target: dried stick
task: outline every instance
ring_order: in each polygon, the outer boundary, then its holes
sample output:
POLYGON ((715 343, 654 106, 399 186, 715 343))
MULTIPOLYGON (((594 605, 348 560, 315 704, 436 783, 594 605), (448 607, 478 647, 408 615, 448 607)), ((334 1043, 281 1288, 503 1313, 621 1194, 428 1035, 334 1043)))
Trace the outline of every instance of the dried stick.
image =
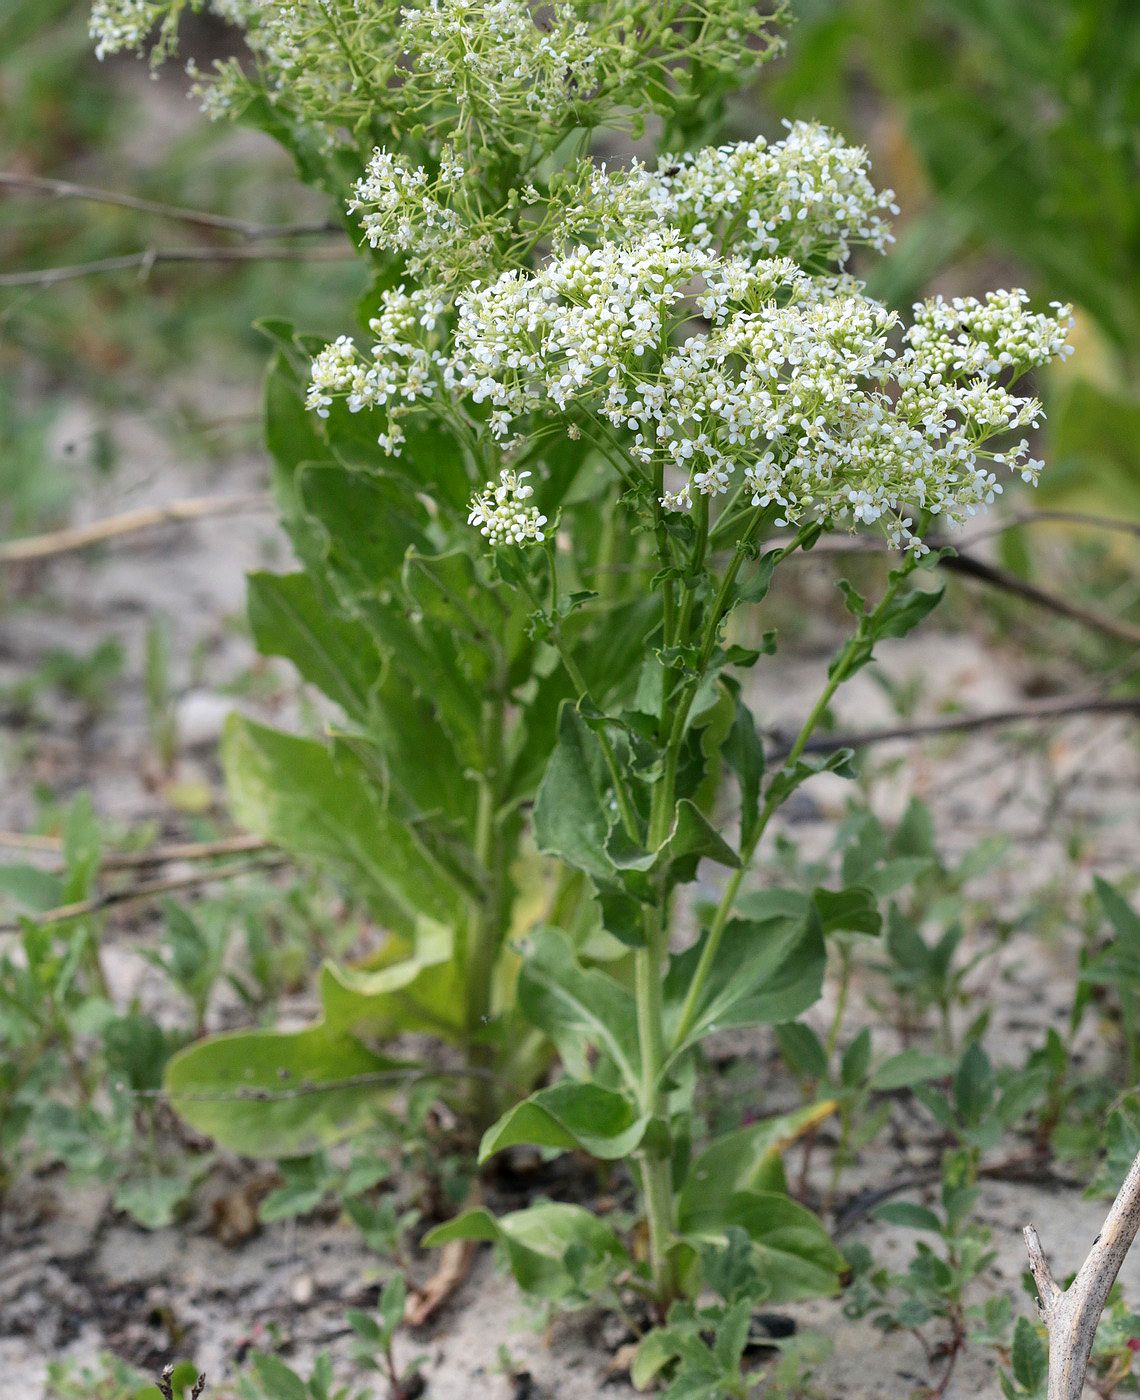
MULTIPOLYGON (((1026 721, 1041 722, 1073 715, 1090 713, 1121 714, 1140 714, 1140 696, 1112 698, 1097 696, 1076 696, 1029 702, 1022 706, 978 714, 953 715, 907 725, 891 726, 876 730, 814 737, 805 746, 805 752, 828 752, 848 747, 857 749, 892 740, 906 740, 952 733, 969 732, 1026 721)), ((784 736, 777 736, 777 757, 790 746, 784 736)))
POLYGON ((1044 509, 1015 511, 991 524, 981 528, 971 530, 964 540, 964 544, 972 546, 983 540, 995 537, 1014 528, 1046 524, 1072 525, 1111 532, 1126 533, 1140 538, 1140 521, 1098 515, 1085 512, 1066 510, 1044 509))
POLYGON ((1130 623, 1072 603, 1066 598, 1030 583, 1011 572, 962 553, 942 557, 938 565, 947 570, 1000 589, 1062 616, 1081 623, 1108 636, 1140 647, 1140 627, 1130 623))
POLYGON ((161 264, 210 263, 232 263, 266 261, 338 261, 354 257, 356 252, 349 246, 342 248, 323 249, 222 247, 216 248, 152 249, 81 263, 0 275, 0 287, 48 287, 92 275, 137 269, 145 276, 153 267, 161 264))
POLYGON ((278 856, 267 859, 240 862, 196 872, 183 876, 145 882, 58 907, 21 920, 0 925, 0 933, 16 933, 27 923, 42 927, 102 912, 111 908, 150 900, 165 894, 209 884, 262 870, 273 869, 287 863, 287 857, 278 856))
MULTIPOLYGON (((191 862, 238 854, 258 853, 269 848, 270 843, 256 836, 240 835, 211 841, 176 843, 155 846, 139 851, 107 854, 100 863, 100 869, 129 869, 182 862, 191 862)), ((26 850, 39 854, 59 856, 63 848, 62 838, 20 832, 0 831, 0 847, 26 850)), ((58 864, 50 868, 63 868, 58 864)))
POLYGON ((0 564, 23 563, 72 552, 125 535, 166 524, 187 522, 212 517, 267 510, 273 506, 268 493, 250 493, 242 495, 189 498, 174 501, 162 506, 140 508, 90 524, 0 543, 0 564))
MULTIPOLYGON (((1115 639, 1140 647, 1140 628, 1128 622, 1070 602, 1067 598, 1029 583, 1013 573, 960 552, 942 557, 938 562, 939 567, 1019 597, 1042 609, 1078 622, 1115 639)), ((874 542, 857 537, 849 538, 833 536, 821 540, 814 545, 811 554, 790 555, 789 558, 804 560, 819 554, 869 554, 881 552, 881 547, 874 542)), ((944 542, 932 540, 930 544, 933 549, 944 542)), ((1130 523, 1121 527, 1131 532, 1135 527, 1130 523)))
POLYGON ((331 219, 304 223, 268 225, 242 219, 159 202, 116 191, 110 191, 57 179, 11 172, 0 172, 0 187, 17 193, 41 194, 60 199, 73 199, 127 208, 196 227, 232 233, 248 240, 301 237, 331 233, 341 230, 342 226, 331 219))
POLYGON ((1030 1269, 1038 1289, 1040 1313, 1047 1330, 1049 1345, 1048 1400, 1081 1400, 1088 1365, 1097 1327, 1111 1288, 1140 1227, 1140 1155, 1131 1166, 1101 1230, 1081 1268, 1067 1290, 1062 1291, 1055 1282, 1036 1228, 1028 1224, 1023 1231, 1030 1269))

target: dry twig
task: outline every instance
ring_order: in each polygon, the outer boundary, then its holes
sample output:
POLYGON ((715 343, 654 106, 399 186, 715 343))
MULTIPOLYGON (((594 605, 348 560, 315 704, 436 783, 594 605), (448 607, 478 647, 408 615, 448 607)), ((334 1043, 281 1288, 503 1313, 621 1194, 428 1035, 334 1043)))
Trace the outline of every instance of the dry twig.
POLYGON ((183 876, 145 882, 58 907, 20 921, 0 924, 0 933, 16 933, 28 922, 42 927, 103 912, 109 909, 150 900, 165 894, 205 885, 261 870, 273 869, 287 863, 287 857, 276 856, 271 858, 231 864, 199 871, 183 876))
POLYGON ((1111 532, 1126 533, 1140 538, 1140 521, 1110 517, 1077 511, 1045 509, 1015 511, 984 527, 971 530, 963 542, 968 546, 972 546, 984 540, 998 536, 1013 528, 1043 525, 1069 525, 1111 532))
MULTIPOLYGON (((1095 696, 1062 697, 1027 703, 1021 706, 979 714, 953 715, 907 725, 891 726, 876 730, 813 737, 805 746, 805 752, 829 752, 848 747, 857 749, 892 740, 907 740, 951 733, 969 732, 1027 721, 1042 722, 1073 715, 1093 713, 1114 714, 1140 714, 1140 696, 1112 698, 1095 696)), ((777 758, 791 746, 785 735, 776 736, 777 758)))
MULTIPOLYGON (((193 862, 238 854, 256 853, 269 849, 270 843, 256 836, 240 835, 211 841, 176 843, 155 846, 139 851, 107 854, 101 861, 100 869, 128 869, 184 862, 193 862)), ((64 848, 61 838, 0 830, 0 847, 26 850, 39 854, 59 856, 64 848)))
POLYGON ((1032 584, 1009 571, 959 552, 942 558, 939 562, 940 567, 1021 598, 1039 607, 1082 624, 1107 636, 1140 647, 1140 627, 1071 602, 1066 598, 1032 584))
MULTIPOLYGON (((1044 610, 1080 623, 1107 636, 1140 647, 1140 627, 1128 622, 1070 602, 1067 598, 1034 585, 1008 571, 959 551, 939 558, 938 567, 1018 597, 1044 610)), ((832 536, 819 541, 813 546, 812 554, 869 554, 882 552, 881 546, 875 542, 858 537, 832 536)), ((811 554, 793 554, 788 558, 803 560, 812 558, 811 554)), ((931 549, 940 547, 945 541, 930 540, 931 549)))
POLYGON ((222 247, 212 248, 148 249, 77 264, 0 274, 0 287, 47 287, 93 275, 137 269, 145 277, 153 267, 163 264, 212 263, 232 263, 266 261, 337 261, 355 257, 352 246, 345 247, 308 249, 285 247, 264 248, 222 247))
POLYGON ((1047 1329, 1049 1345, 1048 1400, 1079 1400, 1083 1394, 1087 1368, 1097 1327, 1111 1288, 1140 1226, 1140 1155, 1134 1161, 1099 1233, 1088 1255, 1068 1289, 1062 1291, 1056 1283, 1035 1226, 1027 1225, 1023 1231, 1030 1268, 1038 1290, 1040 1312, 1047 1329))
POLYGON ((0 543, 0 564, 24 563, 72 552, 130 534, 167 524, 188 522, 206 518, 267 510, 272 507, 272 499, 266 492, 238 495, 179 499, 162 506, 144 507, 88 524, 0 543))
POLYGON ((116 191, 110 191, 62 180, 13 172, 0 172, 0 187, 12 192, 47 196, 58 199, 72 199, 126 208, 203 229, 232 233, 248 240, 312 236, 336 232, 343 226, 329 219, 314 222, 270 225, 164 203, 116 191))

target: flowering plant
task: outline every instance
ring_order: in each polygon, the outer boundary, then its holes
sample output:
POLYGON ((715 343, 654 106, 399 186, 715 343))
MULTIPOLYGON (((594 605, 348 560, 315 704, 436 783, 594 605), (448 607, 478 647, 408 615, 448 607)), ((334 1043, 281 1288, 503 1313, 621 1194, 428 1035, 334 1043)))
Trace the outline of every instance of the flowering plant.
MULTIPOLYGON (((443 0, 406 4, 309 0, 287 7, 217 1, 247 26, 257 77, 228 64, 203 84, 210 109, 244 113, 284 139, 310 176, 332 187, 355 158, 345 214, 375 269, 363 336, 316 346, 281 326, 267 422, 282 507, 305 572, 253 581, 253 615, 262 647, 289 656, 339 703, 346 718, 323 744, 236 724, 226 755, 238 816, 277 839, 339 866, 394 935, 378 966, 324 973, 324 1021, 298 1037, 260 1034, 256 1066, 341 1081, 346 1066, 387 1069, 363 1037, 426 1028, 468 1047, 486 1157, 521 1142, 632 1164, 646 1229, 644 1252, 581 1208, 551 1203, 499 1219, 471 1210, 433 1236, 498 1239, 522 1285, 548 1298, 585 1302, 620 1276, 661 1310, 717 1275, 716 1251, 746 1246, 761 1293, 774 1301, 836 1290, 843 1263, 817 1220, 785 1193, 778 1151, 827 1105, 794 1120, 762 1120, 694 1152, 690 1126, 700 1044, 716 1030, 791 1022, 819 998, 830 934, 877 931, 879 914, 868 889, 749 890, 748 870, 775 812, 817 771, 849 772, 850 751, 810 758, 808 743, 839 686, 935 607, 928 537, 990 505, 1011 473, 1033 483, 1040 469, 1024 435, 1041 411, 1023 378, 1065 350, 1068 307, 1034 313, 1021 291, 919 304, 909 325, 870 297, 848 266, 856 249, 886 250, 894 196, 873 186, 865 154, 818 125, 794 124, 782 139, 716 144, 724 94, 772 44, 765 21, 739 0, 645 4, 443 0), (730 636, 733 613, 763 603, 778 565, 831 530, 870 528, 899 556, 876 603, 843 586, 854 625, 785 759, 769 772, 746 674, 775 643, 749 649, 730 636), (603 127, 637 128, 657 115, 665 155, 612 168, 590 154, 603 127), (712 909, 678 899, 706 861, 728 872, 712 909), (728 774, 739 808, 732 825, 714 816, 728 774), (527 1094, 554 1048, 562 1067, 555 1081, 527 1094)), ((235 1077, 232 1040, 185 1051, 170 1072, 176 1104, 197 1124, 238 1142, 295 1146, 295 1125, 196 1105, 188 1090, 235 1077)), ((156 23, 167 48, 179 4, 101 0, 92 22, 104 50, 138 44, 156 23)), ((323 1100, 313 1132, 343 1130, 364 1103, 360 1088, 337 1088, 323 1100)), ((635 1373, 642 1384, 678 1360, 660 1343, 644 1346, 635 1373)))

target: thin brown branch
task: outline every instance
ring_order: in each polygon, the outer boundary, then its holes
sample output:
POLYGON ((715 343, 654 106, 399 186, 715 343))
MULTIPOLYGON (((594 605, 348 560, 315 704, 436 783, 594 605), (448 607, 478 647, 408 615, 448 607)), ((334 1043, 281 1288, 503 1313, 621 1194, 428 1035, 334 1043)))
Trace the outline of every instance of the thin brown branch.
POLYGON ((1049 1340, 1048 1400, 1080 1400, 1084 1390, 1087 1368, 1098 1325, 1111 1288, 1140 1227, 1140 1155, 1133 1162, 1101 1230, 1069 1289, 1062 1291, 1056 1283, 1036 1229, 1028 1224, 1023 1231, 1031 1271, 1038 1288, 1040 1309, 1049 1340))
POLYGON ((19 920, 0 925, 0 933, 16 933, 27 923, 43 927, 104 912, 111 909, 152 900, 166 894, 199 887, 256 872, 273 869, 287 863, 287 857, 276 856, 271 858, 237 863, 198 871, 186 875, 145 882, 104 893, 85 900, 77 901, 19 920))
MULTIPOLYGON (((103 858, 99 868, 107 870, 128 869, 184 862, 194 862, 239 854, 257 853, 269 848, 269 843, 256 836, 241 835, 209 841, 164 844, 138 851, 110 853, 103 858)), ((59 857, 63 850, 63 840, 57 837, 0 830, 0 846, 59 857)), ((58 861, 52 868, 63 868, 58 861)))
POLYGON ((268 510, 272 507, 272 498, 266 493, 250 493, 241 495, 188 498, 174 501, 162 506, 144 507, 83 526, 71 527, 41 535, 0 543, 0 564, 24 563, 72 552, 116 538, 163 525, 193 521, 205 518, 268 510))
MULTIPOLYGON (((938 560, 940 568, 1021 598, 1044 610, 1080 623, 1104 635, 1140 647, 1140 626, 1074 603, 1061 595, 1032 584, 1009 571, 965 553, 959 550, 938 560)), ((817 541, 810 554, 789 555, 793 559, 810 559, 811 554, 875 554, 883 552, 880 543, 858 536, 833 535, 817 541)), ((948 541, 930 540, 931 549, 946 545, 948 541)), ((1135 527, 1121 524, 1130 531, 1135 527)))
MULTIPOLYGON (((805 747, 805 752, 829 752, 848 747, 856 749, 893 740, 907 740, 953 733, 970 732, 1027 721, 1040 723, 1073 715, 1095 713, 1118 714, 1140 714, 1140 697, 1109 698, 1094 696, 1059 697, 980 714, 953 715, 911 724, 886 727, 876 730, 813 737, 805 747)), ((777 758, 790 747, 790 741, 783 735, 775 737, 777 758)))
POLYGON ((355 257, 353 248, 347 247, 323 249, 222 247, 214 248, 150 249, 81 263, 0 275, 0 287, 49 287, 88 276, 122 271, 139 270, 143 278, 156 266, 166 264, 187 264, 236 263, 266 261, 340 261, 355 257))
POLYGON ((231 233, 247 240, 317 236, 340 231, 342 226, 332 219, 284 224, 266 224, 146 199, 128 193, 106 190, 58 179, 11 172, 0 172, 0 188, 18 194, 45 195, 55 199, 70 199, 126 208, 198 228, 231 233))
POLYGON ((1014 528, 1044 525, 1072 525, 1110 532, 1126 533, 1140 539, 1140 521, 1110 517, 1075 511, 1046 509, 1042 510, 1026 510, 1013 512, 980 529, 972 530, 963 541, 968 546, 972 546, 984 540, 998 536, 1014 528))
POLYGON ((940 567, 1021 598, 1041 608, 1080 623, 1107 636, 1140 647, 1140 627, 1074 603, 1062 596, 1041 588, 1004 569, 962 553, 945 556, 940 562, 940 567))

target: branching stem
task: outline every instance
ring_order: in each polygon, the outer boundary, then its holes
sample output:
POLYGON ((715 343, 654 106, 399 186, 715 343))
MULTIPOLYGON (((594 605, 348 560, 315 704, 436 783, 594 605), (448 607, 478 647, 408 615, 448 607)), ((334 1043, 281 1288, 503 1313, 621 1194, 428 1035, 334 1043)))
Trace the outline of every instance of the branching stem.
POLYGON ((1098 1325, 1109 1293, 1140 1226, 1140 1155, 1133 1162, 1101 1230, 1069 1289, 1063 1290, 1056 1284, 1036 1227, 1027 1224, 1023 1232, 1031 1271, 1038 1289, 1040 1311, 1048 1333, 1049 1347, 1048 1400, 1080 1400, 1084 1390, 1087 1368, 1098 1325))

